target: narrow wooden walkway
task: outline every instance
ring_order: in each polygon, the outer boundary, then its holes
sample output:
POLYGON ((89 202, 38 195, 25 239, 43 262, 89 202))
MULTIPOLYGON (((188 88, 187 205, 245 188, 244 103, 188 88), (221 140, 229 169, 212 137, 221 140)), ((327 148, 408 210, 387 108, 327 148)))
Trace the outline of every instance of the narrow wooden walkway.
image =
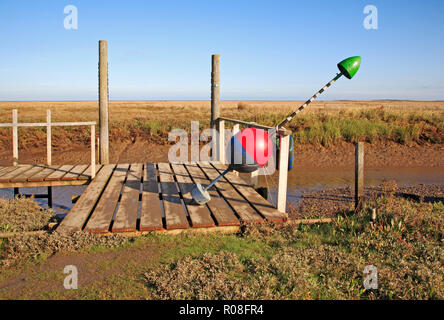
MULTIPOLYGON (((13 188, 30 187, 53 186, 80 185, 89 183, 91 179, 91 165, 57 165, 53 166, 37 165, 18 165, 16 166, 0 167, 0 188, 13 188)), ((96 164, 96 172, 100 170, 102 166, 96 164)))
POLYGON ((278 211, 240 178, 233 173, 228 173, 225 178, 220 180, 210 192, 212 200, 203 206, 196 205, 190 196, 189 192, 194 183, 198 182, 205 186, 222 172, 226 166, 214 163, 171 164, 166 163, 129 164, 107 165, 102 167, 56 230, 63 232, 73 232, 81 230, 94 233, 151 231, 156 230, 173 230, 205 228, 237 227, 244 223, 255 223, 268 221, 281 222, 286 221, 286 214, 278 211))

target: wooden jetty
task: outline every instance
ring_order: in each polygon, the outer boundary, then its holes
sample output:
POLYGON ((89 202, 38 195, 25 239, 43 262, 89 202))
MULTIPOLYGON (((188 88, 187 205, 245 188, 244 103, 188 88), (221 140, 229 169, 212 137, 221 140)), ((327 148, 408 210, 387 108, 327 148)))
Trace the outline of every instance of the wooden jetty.
POLYGON ((194 183, 198 182, 207 186, 213 178, 223 171, 226 165, 215 163, 193 163, 181 164, 159 163, 135 163, 133 164, 111 164, 100 167, 95 178, 91 182, 59 226, 58 231, 68 233, 82 230, 93 233, 126 232, 137 232, 158 230, 169 231, 175 231, 187 229, 219 229, 225 227, 238 228, 241 224, 269 222, 284 222, 287 216, 275 208, 242 179, 233 173, 227 174, 224 179, 220 180, 210 192, 212 200, 202 207, 194 203, 189 192, 194 183))
POLYGON ((89 185, 56 230, 66 233, 80 231, 95 233, 122 232, 138 232, 158 230, 179 232, 181 230, 236 229, 242 224, 285 221, 289 140, 289 131, 280 130, 276 133, 280 138, 279 176, 276 209, 253 189, 257 183, 258 171, 251 172, 249 184, 237 176, 235 172, 230 172, 209 191, 212 200, 203 206, 195 204, 189 193, 195 182, 206 186, 226 168, 225 152, 229 139, 225 139, 225 122, 233 126, 232 134, 239 132, 240 126, 272 130, 273 128, 254 123, 220 117, 220 94, 219 55, 212 55, 211 91, 211 127, 217 129, 218 137, 213 140, 213 160, 218 162, 198 162, 182 164, 158 163, 109 164, 108 83, 107 42, 100 40, 99 45, 99 135, 98 144, 100 165, 96 165, 96 122, 52 122, 51 117, 51 110, 47 110, 46 122, 34 123, 18 123, 18 110, 12 110, 12 123, 0 123, 0 127, 12 127, 12 145, 13 167, 0 167, 0 188, 14 188, 14 195, 18 195, 20 187, 48 187, 48 195, 34 195, 39 198, 48 197, 48 206, 52 205, 52 186, 89 185), (90 143, 91 161, 89 165, 52 165, 52 151, 51 128, 55 126, 90 126, 90 143), (46 127, 47 137, 47 165, 19 165, 18 140, 18 127, 46 127))
MULTIPOLYGON (((2 167, 0 165, 0 188, 42 187, 78 185, 88 184, 91 180, 91 165, 55 165, 51 166, 43 165, 30 165, 22 165, 2 167)), ((102 165, 96 165, 95 167, 96 172, 101 169, 102 165)))

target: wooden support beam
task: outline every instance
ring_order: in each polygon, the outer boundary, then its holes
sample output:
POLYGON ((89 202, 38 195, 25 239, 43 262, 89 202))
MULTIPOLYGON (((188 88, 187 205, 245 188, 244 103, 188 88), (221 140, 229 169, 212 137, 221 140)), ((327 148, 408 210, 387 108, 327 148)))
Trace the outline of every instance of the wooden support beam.
POLYGON ((280 134, 280 144, 279 167, 278 189, 277 202, 277 209, 282 212, 286 212, 287 189, 288 167, 289 145, 290 136, 280 134))
POLYGON ((266 131, 276 129, 273 127, 271 127, 258 124, 254 122, 250 122, 234 119, 229 118, 225 117, 220 117, 217 119, 222 120, 226 120, 224 121, 229 122, 246 126, 250 128, 253 128, 262 129, 266 131))
POLYGON ((259 170, 257 170, 250 173, 249 185, 250 184, 253 188, 256 188, 258 185, 258 180, 259 182, 258 178, 259 176, 258 174, 259 170))
POLYGON ((99 160, 101 164, 109 164, 109 138, 108 117, 109 119, 108 106, 109 95, 108 88, 108 73, 107 50, 107 42, 101 39, 99 42, 99 125, 100 145, 99 160))
POLYGON ((17 126, 18 118, 18 114, 17 109, 13 109, 12 112, 12 118, 13 138, 13 165, 16 166, 18 165, 18 130, 17 126))
POLYGON ((49 208, 52 208, 53 206, 52 190, 52 188, 53 187, 49 186, 47 188, 48 205, 49 208))
POLYGON ((364 194, 364 142, 356 142, 355 145, 355 211, 359 210, 362 206, 362 202, 364 194))
POLYGON ((211 84, 211 122, 210 124, 212 128, 216 128, 216 121, 219 117, 220 113, 220 55, 215 53, 212 57, 212 61, 211 84))
MULTIPOLYGON (((234 124, 233 127, 232 132, 232 136, 235 136, 240 130, 240 125, 238 124, 234 124)), ((234 175, 235 173, 238 177, 239 176, 239 172, 234 170, 233 169, 234 175)), ((232 153, 234 151, 230 149, 232 153)))
POLYGON ((95 125, 91 125, 91 179, 93 179, 95 178, 96 170, 96 161, 95 152, 96 148, 95 143, 95 125))
POLYGON ((218 157, 219 162, 223 164, 225 163, 225 123, 223 120, 219 120, 218 123, 218 157))
POLYGON ((51 136, 51 111, 49 108, 47 111, 47 153, 47 165, 50 166, 51 166, 52 162, 52 152, 51 143, 52 145, 51 136))

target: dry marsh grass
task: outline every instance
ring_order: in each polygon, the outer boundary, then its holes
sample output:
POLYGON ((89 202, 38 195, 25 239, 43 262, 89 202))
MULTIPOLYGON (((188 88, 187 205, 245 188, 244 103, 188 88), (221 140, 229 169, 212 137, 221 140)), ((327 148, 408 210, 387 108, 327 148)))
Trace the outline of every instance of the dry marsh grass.
MULTIPOLYGON (((398 101, 382 100, 380 101, 316 101, 293 120, 289 126, 297 143, 304 144, 321 144, 325 146, 332 145, 342 142, 367 141, 367 142, 392 141, 403 144, 418 143, 444 143, 444 102, 436 101, 398 101)), ((201 128, 208 127, 210 115, 210 101, 110 101, 110 122, 111 140, 133 140, 137 136, 141 136, 156 143, 163 144, 167 143, 168 132, 173 128, 183 128, 189 130, 191 120, 200 121, 201 128)), ((98 106, 96 101, 70 101, 65 102, 0 102, 0 122, 11 122, 11 109, 19 109, 19 122, 45 122, 46 109, 51 109, 53 121, 98 121, 98 106)), ((281 120, 302 103, 302 101, 221 101, 221 115, 227 117, 273 126, 281 120)), ((45 129, 20 128, 21 147, 31 147, 44 143, 45 129)), ((54 139, 71 140, 88 143, 88 128, 55 128, 54 133, 60 135, 54 139)), ((10 129, 0 129, 1 134, 7 138, 10 134, 10 129)), ((10 138, 2 142, 5 149, 10 138)))
POLYGON ((42 208, 30 198, 19 198, 17 199, 0 199, 0 232, 16 232, 40 230, 48 226, 49 223, 55 221, 55 216, 52 210, 46 210, 42 208))

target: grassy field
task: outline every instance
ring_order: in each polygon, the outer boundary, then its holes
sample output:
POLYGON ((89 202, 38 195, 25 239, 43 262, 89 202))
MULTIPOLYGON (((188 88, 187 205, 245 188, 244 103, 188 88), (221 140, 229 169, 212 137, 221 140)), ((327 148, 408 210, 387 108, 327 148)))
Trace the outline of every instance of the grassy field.
MULTIPOLYGON (((326 146, 341 142, 368 141, 366 142, 391 141, 402 144, 444 143, 444 102, 434 101, 316 101, 293 120, 289 126, 297 143, 304 144, 321 144, 326 146)), ((183 128, 189 130, 191 120, 200 121, 201 128, 208 127, 210 115, 210 101, 111 101, 110 106, 110 121, 111 141, 132 140, 139 135, 157 144, 166 144, 169 130, 175 128, 183 128)), ((98 120, 98 111, 97 102, 0 102, 0 122, 11 122, 11 109, 19 109, 19 122, 45 121, 46 109, 52 109, 53 121, 83 121, 98 120)), ((227 117, 273 126, 301 104, 301 101, 222 101, 221 106, 221 115, 227 117)), ((55 143, 71 141, 88 144, 89 132, 87 128, 55 128, 53 131, 55 143)), ((20 147, 32 147, 45 143, 45 128, 21 128, 20 133, 20 147)), ((6 149, 10 143, 10 129, 0 130, 4 139, 0 139, 0 144, 6 149)))
POLYGON ((245 227, 236 234, 194 234, 172 235, 152 233, 138 238, 124 238, 120 236, 102 237, 79 233, 66 237, 57 234, 4 240, 0 244, 1 251, 0 298, 77 299, 444 299, 443 241, 444 229, 444 207, 442 203, 423 203, 394 197, 392 193, 387 194, 369 202, 358 215, 343 210, 333 223, 307 226, 286 224, 277 226, 263 224, 245 227), (66 291, 62 285, 64 280, 63 267, 70 264, 77 265, 79 272, 79 289, 66 291), (367 290, 363 287, 364 267, 371 264, 378 268, 378 290, 367 290), (370 223, 369 208, 376 208, 379 216, 374 224, 370 223))

